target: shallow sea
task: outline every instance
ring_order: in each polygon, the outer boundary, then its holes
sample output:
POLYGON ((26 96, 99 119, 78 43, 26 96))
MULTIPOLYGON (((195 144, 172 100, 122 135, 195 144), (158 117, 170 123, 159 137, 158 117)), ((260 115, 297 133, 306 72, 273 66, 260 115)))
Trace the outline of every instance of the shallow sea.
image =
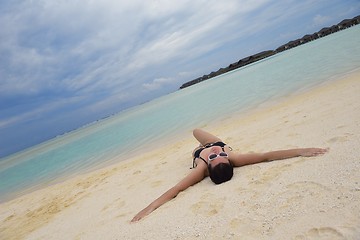
POLYGON ((193 128, 209 123, 215 120, 251 109, 259 105, 296 92, 305 90, 328 81, 332 81, 352 72, 360 70, 360 24, 353 27, 283 52, 231 72, 181 90, 127 110, 106 119, 7 157, 0 162, 0 203, 19 195, 47 185, 62 179, 114 163, 114 157, 120 155, 122 160, 136 154, 141 147, 151 147, 165 139, 188 132, 193 128))

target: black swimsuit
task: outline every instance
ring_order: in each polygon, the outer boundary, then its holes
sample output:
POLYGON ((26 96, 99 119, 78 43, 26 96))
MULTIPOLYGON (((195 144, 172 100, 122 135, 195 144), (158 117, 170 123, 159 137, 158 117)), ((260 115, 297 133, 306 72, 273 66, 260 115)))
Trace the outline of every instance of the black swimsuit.
POLYGON ((220 141, 218 142, 207 144, 205 146, 200 148, 194 152, 193 165, 192 169, 196 167, 196 163, 195 162, 196 158, 200 158, 206 165, 208 165, 207 161, 203 158, 200 155, 201 152, 206 148, 208 148, 214 146, 220 146, 225 153, 225 149, 224 148, 226 144, 220 141))

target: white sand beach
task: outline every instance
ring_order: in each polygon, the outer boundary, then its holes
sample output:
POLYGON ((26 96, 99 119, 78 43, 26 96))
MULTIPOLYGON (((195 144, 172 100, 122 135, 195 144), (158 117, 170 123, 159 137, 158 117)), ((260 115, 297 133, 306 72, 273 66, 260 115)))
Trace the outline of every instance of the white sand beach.
POLYGON ((158 146, 151 151, 108 167, 26 195, 0 205, 0 239, 195 239, 360 239, 360 89, 360 72, 355 72, 343 78, 288 97, 271 104, 264 105, 246 114, 236 115, 208 125, 199 127, 220 137, 236 151, 244 152, 259 152, 299 147, 327 147, 331 150, 323 156, 308 158, 301 157, 235 168, 233 180, 217 186, 207 179, 181 193, 176 197, 137 223, 129 223, 134 215, 189 173, 192 162, 191 153, 197 144, 190 129, 179 141, 158 146))

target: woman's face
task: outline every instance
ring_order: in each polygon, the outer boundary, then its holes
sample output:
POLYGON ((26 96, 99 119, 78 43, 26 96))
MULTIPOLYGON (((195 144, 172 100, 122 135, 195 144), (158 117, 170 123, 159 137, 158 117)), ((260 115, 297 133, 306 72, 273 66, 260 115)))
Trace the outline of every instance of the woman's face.
POLYGON ((225 157, 218 155, 223 152, 222 148, 219 146, 214 146, 212 147, 211 147, 207 157, 208 164, 212 167, 215 167, 217 164, 222 163, 229 163, 229 161, 228 157, 225 157), (209 156, 213 154, 216 154, 217 156, 217 157, 209 161, 209 156))

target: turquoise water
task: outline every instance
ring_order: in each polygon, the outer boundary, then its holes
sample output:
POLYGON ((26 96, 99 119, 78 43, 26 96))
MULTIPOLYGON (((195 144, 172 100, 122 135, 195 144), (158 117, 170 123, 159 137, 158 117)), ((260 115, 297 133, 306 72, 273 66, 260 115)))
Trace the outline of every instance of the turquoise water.
POLYGON ((25 193, 54 182, 58 179, 64 179, 91 169, 114 163, 112 159, 116 156, 121 155, 123 159, 135 155, 140 148, 153 146, 169 136, 176 136, 197 127, 236 112, 241 112, 263 103, 340 77, 353 71, 360 69, 360 25, 345 30, 278 54, 245 67, 176 92, 120 113, 110 118, 106 119, 3 159, 0 163, 0 201, 6 201, 20 193, 25 193))

